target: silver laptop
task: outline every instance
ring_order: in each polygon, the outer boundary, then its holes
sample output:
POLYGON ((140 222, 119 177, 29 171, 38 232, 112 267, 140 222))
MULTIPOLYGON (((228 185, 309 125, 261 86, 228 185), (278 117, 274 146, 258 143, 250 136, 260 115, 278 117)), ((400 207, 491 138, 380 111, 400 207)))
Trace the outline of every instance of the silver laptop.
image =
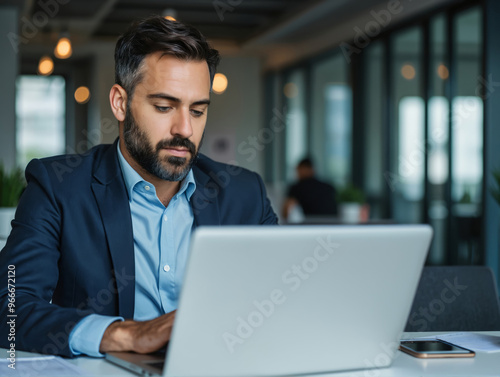
POLYGON ((405 326, 432 236, 432 229, 427 225, 385 226, 348 226, 206 227, 197 229, 193 235, 188 266, 171 339, 165 359, 164 368, 154 369, 159 360, 153 356, 114 352, 107 355, 108 360, 145 375, 219 377, 267 376, 294 375, 389 366, 397 352, 400 336, 405 326))

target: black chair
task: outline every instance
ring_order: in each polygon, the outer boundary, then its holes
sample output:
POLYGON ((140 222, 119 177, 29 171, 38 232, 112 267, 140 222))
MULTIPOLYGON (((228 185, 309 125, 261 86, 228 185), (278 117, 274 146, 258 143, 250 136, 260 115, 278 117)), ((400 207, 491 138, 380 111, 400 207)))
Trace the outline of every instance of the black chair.
POLYGON ((422 274, 405 330, 407 332, 434 331, 493 331, 500 330, 500 304, 494 276, 490 268, 482 266, 433 266, 424 268, 422 274))

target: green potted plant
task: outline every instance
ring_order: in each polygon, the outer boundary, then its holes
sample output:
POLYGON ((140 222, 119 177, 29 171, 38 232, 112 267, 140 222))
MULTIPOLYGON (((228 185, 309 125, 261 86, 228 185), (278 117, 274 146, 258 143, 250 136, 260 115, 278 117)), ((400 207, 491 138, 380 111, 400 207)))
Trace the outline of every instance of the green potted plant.
POLYGON ((339 206, 339 216, 341 221, 348 223, 357 223, 363 220, 362 215, 365 202, 365 196, 362 190, 351 183, 339 189, 337 195, 337 199, 339 206))
POLYGON ((6 239, 10 233, 11 227, 11 222, 14 217, 15 212, 20 196, 26 185, 23 173, 21 169, 12 169, 8 174, 2 163, 0 165, 0 239, 6 239))

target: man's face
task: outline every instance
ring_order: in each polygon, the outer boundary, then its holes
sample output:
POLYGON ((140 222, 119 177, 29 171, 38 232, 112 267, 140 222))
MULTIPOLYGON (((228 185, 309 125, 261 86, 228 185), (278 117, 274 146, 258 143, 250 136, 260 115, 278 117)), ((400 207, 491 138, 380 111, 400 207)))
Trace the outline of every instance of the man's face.
POLYGON ((180 181, 187 175, 198 152, 202 139, 206 123, 209 100, 210 80, 208 67, 206 61, 184 61, 169 55, 161 56, 161 52, 146 56, 141 69, 143 75, 142 79, 136 86, 132 100, 128 102, 126 116, 124 122, 124 141, 128 152, 138 165, 149 173, 163 180, 180 181))

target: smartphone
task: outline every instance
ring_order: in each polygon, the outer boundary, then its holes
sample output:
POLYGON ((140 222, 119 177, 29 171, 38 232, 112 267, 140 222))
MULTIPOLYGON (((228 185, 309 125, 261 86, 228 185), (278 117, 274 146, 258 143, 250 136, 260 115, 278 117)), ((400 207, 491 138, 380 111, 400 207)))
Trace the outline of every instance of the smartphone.
POLYGON ((474 351, 458 346, 448 342, 436 339, 421 339, 417 340, 402 340, 399 349, 404 352, 418 358, 451 358, 474 357, 475 353, 474 351))

